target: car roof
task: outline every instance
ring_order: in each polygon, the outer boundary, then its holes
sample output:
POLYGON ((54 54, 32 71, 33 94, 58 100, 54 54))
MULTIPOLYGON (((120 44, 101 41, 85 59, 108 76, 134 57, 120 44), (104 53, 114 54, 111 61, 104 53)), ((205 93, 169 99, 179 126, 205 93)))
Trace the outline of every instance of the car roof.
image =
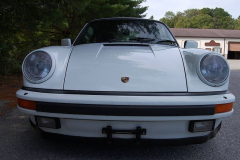
POLYGON ((93 20, 89 22, 89 23, 97 21, 101 21, 116 20, 137 20, 152 21, 158 22, 162 23, 159 21, 154 20, 150 19, 148 19, 133 17, 112 17, 110 18, 102 18, 93 20))

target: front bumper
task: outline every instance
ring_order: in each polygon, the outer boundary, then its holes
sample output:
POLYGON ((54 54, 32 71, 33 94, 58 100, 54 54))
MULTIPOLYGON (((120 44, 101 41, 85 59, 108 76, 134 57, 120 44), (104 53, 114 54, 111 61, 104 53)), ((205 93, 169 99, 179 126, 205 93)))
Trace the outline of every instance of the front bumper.
MULTIPOLYGON (((197 144, 204 143, 213 138, 214 138, 220 129, 221 127, 221 122, 215 129, 206 135, 202 136, 194 137, 183 138, 169 139, 141 139, 139 143, 139 144, 144 145, 144 144, 151 145, 162 145, 166 146, 171 145, 180 145, 197 144)), ((41 129, 29 119, 30 123, 34 129, 40 133, 40 134, 46 138, 66 140, 67 138, 67 141, 71 140, 75 142, 77 141, 75 140, 79 140, 82 142, 98 144, 104 144, 108 143, 109 144, 105 137, 103 138, 94 138, 69 136, 60 134, 46 132, 41 129)), ((111 144, 136 145, 136 139, 124 139, 116 138, 112 140, 111 144)))
MULTIPOLYGON (((36 124, 34 116, 54 117, 60 119, 61 124, 61 128, 55 129, 39 127, 42 131, 64 135, 85 137, 98 138, 106 138, 106 134, 102 134, 102 127, 111 126, 115 129, 121 129, 130 130, 139 126, 147 130, 147 134, 142 136, 142 139, 147 140, 159 139, 159 140, 188 139, 193 139, 197 137, 207 137, 203 142, 208 139, 214 137, 216 133, 220 128, 222 118, 229 116, 234 112, 232 110, 228 112, 210 115, 210 114, 199 115, 195 114, 181 115, 141 115, 108 115, 100 114, 102 115, 92 114, 79 114, 59 112, 53 112, 41 110, 39 111, 25 109, 18 106, 21 111, 30 115, 31 121, 36 124), (189 123, 192 120, 209 120, 214 118, 215 122, 214 131, 198 132, 193 133, 188 131, 189 123)), ((129 106, 133 105, 148 106, 157 106, 160 104, 166 106, 189 106, 193 105, 204 106, 219 104, 231 103, 235 101, 235 97, 231 94, 227 94, 190 96, 163 96, 165 95, 157 96, 139 96, 93 95, 64 94, 42 93, 31 91, 27 91, 22 89, 17 92, 17 98, 46 103, 52 103, 71 104, 77 104, 100 105, 123 105, 129 106)), ((115 134, 112 138, 129 139, 134 138, 134 135, 129 135, 115 134)), ((51 107, 51 105, 46 107, 51 107)))
MULTIPOLYGON (((21 99, 32 100, 30 101, 51 102, 59 103, 80 104, 94 104, 113 105, 111 104, 120 105, 150 105, 152 106, 161 104, 162 105, 178 106, 181 105, 210 105, 230 103, 235 101, 235 96, 230 93, 225 92, 218 94, 207 94, 209 93, 204 94, 196 93, 180 94, 168 93, 158 94, 138 95, 124 95, 118 94, 120 95, 100 94, 88 94, 90 93, 82 94, 70 94, 67 92, 60 93, 62 92, 55 93, 34 91, 20 89, 17 91, 16 96, 21 99)), ((45 91, 47 89, 42 89, 45 91)))

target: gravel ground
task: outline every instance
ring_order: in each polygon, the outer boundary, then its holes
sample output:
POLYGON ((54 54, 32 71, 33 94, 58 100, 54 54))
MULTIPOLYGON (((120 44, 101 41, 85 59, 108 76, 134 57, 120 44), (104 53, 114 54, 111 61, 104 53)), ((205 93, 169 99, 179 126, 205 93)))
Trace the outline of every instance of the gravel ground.
MULTIPOLYGON (((231 73, 231 77, 229 89, 236 97, 236 101, 234 105, 234 114, 230 117, 225 118, 221 129, 215 138, 203 144, 182 146, 170 146, 166 147, 162 146, 141 146, 137 147, 133 146, 107 146, 99 144, 88 144, 78 141, 54 140, 47 140, 39 137, 29 124, 28 119, 24 114, 15 109, 8 111, 2 116, 0 118, 0 159, 75 159, 205 159, 216 159, 221 160, 226 159, 237 160, 240 156, 240 127, 239 123, 240 115, 240 64, 238 60, 239 66, 238 66, 235 60, 233 65, 230 60, 230 66, 235 66, 231 73)), ((0 101, 0 106, 6 102, 0 101)))
POLYGON ((2 102, 0 99, 0 112, 1 114, 4 110, 6 106, 6 105, 9 101, 2 100, 2 102))

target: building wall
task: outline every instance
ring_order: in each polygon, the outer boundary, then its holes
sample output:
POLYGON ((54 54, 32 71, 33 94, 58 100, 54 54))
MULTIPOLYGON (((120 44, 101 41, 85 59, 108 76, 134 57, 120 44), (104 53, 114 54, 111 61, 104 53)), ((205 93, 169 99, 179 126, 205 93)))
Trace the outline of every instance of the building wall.
POLYGON ((227 58, 228 50, 229 50, 228 45, 229 42, 240 42, 240 38, 238 39, 231 39, 225 38, 227 39, 221 38, 200 38, 184 37, 176 37, 177 40, 181 48, 184 48, 184 43, 186 40, 190 40, 197 41, 198 43, 198 48, 207 49, 209 49, 214 50, 212 49, 216 46, 205 46, 205 43, 209 43, 212 39, 213 40, 217 43, 220 43, 221 53, 223 55, 227 58))

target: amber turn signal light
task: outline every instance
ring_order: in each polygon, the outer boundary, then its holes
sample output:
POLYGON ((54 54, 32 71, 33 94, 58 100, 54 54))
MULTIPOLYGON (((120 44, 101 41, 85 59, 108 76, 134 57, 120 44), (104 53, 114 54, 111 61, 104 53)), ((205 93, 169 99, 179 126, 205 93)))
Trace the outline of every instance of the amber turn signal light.
POLYGON ((21 99, 18 99, 18 106, 26 109, 36 110, 36 102, 34 101, 25 100, 21 99))
POLYGON ((219 104, 215 105, 215 113, 221 113, 231 111, 233 107, 233 103, 229 103, 225 104, 219 104))

